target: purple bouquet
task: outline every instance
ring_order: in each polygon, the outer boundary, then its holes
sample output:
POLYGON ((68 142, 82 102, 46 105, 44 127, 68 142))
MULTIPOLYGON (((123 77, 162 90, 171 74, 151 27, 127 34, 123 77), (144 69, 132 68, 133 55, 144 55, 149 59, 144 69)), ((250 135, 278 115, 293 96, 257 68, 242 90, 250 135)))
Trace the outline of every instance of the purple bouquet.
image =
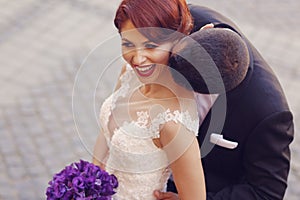
POLYGON ((115 194, 115 190, 118 186, 117 178, 113 175, 109 175, 106 171, 100 169, 100 167, 86 161, 81 160, 77 163, 72 163, 71 165, 67 166, 60 172, 54 175, 53 179, 49 182, 49 186, 46 192, 47 200, 111 200, 111 195, 115 194))

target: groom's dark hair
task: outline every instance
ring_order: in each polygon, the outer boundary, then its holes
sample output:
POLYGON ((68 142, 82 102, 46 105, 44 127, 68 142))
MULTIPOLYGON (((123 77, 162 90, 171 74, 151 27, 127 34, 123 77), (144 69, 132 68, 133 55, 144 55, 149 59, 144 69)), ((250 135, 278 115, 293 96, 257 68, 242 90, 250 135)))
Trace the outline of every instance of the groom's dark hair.
POLYGON ((246 44, 238 34, 231 30, 223 28, 211 28, 198 31, 183 39, 176 44, 173 50, 173 53, 170 58, 169 63, 170 67, 174 69, 173 74, 174 80, 180 84, 184 85, 188 82, 195 92, 204 93, 223 93, 232 90, 244 80, 249 66, 249 52, 246 44))

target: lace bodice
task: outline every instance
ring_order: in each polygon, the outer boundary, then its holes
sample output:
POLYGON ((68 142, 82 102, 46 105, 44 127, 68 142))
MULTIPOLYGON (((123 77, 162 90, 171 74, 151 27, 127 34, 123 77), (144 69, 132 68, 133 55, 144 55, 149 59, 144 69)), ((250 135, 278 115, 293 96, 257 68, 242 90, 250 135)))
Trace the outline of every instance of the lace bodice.
MULTIPOLYGON (((185 109, 181 110, 166 107, 159 104, 145 104, 145 102, 132 102, 134 108, 137 108, 133 115, 128 111, 129 97, 131 96, 133 88, 137 88, 141 83, 137 79, 133 71, 129 67, 124 74, 120 77, 121 84, 120 88, 113 93, 110 97, 106 99, 101 108, 100 115, 100 122, 109 148, 109 152, 106 163, 106 169, 109 173, 113 173, 118 178, 119 186, 113 199, 122 200, 155 200, 153 193, 154 190, 165 190, 167 181, 171 173, 169 166, 171 161, 163 149, 159 148, 154 144, 153 139, 160 137, 160 129, 165 123, 172 122, 183 125, 185 131, 197 135, 199 122, 196 113, 190 114, 196 110, 185 109)), ((190 105, 190 100, 183 100, 185 105, 190 105)))

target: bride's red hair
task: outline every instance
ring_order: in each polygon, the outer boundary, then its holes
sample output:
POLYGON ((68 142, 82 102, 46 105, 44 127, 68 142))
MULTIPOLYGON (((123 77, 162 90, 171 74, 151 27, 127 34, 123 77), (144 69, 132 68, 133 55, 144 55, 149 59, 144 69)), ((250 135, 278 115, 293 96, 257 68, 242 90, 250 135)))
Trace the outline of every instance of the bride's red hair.
MULTIPOLYGON (((134 26, 137 28, 153 27, 169 29, 179 32, 185 35, 189 34, 193 26, 192 19, 190 12, 185 0, 123 0, 120 4, 115 15, 114 24, 121 33, 122 24, 127 20, 131 20, 134 26)), ((161 35, 161 33, 148 33, 146 31, 142 33, 148 38, 154 40, 161 35)))

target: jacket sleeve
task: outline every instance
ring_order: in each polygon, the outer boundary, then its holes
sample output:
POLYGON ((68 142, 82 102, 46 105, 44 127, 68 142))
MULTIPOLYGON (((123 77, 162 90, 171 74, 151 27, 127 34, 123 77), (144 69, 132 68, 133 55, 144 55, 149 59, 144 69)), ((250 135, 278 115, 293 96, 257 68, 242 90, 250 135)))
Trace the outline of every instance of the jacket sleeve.
POLYGON ((243 163, 245 171, 245 180, 239 184, 226 187, 216 193, 207 193, 207 200, 234 200, 238 199, 249 200, 282 200, 287 186, 287 178, 290 166, 290 151, 289 146, 293 139, 294 128, 293 127, 293 119, 292 114, 288 111, 273 114, 262 121, 253 131, 248 137, 244 149, 243 163))

